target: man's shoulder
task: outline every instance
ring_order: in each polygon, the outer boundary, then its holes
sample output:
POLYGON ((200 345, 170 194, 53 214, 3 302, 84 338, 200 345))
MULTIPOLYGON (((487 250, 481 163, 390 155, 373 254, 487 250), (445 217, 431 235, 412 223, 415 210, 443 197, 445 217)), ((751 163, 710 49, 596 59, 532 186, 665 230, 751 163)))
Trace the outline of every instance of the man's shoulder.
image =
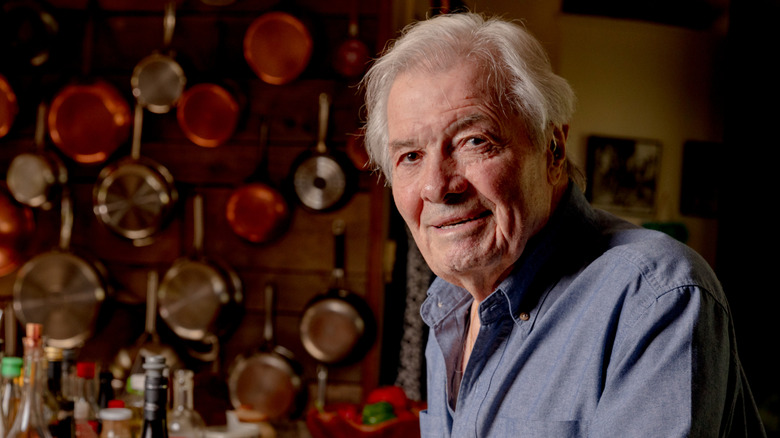
POLYGON ((719 280, 706 260, 689 246, 662 232, 638 227, 625 227, 606 234, 604 238, 608 239, 607 249, 602 256, 606 262, 623 266, 631 266, 656 295, 683 288, 697 288, 705 290, 719 301, 726 303, 719 280))

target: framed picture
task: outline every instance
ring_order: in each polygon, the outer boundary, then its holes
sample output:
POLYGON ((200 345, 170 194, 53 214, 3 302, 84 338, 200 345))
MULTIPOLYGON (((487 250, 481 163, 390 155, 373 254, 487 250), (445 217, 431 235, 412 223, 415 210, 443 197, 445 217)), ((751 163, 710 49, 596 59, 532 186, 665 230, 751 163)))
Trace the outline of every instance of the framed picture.
POLYGON ((587 181, 586 196, 593 205, 602 208, 640 214, 650 214, 655 211, 657 182, 660 165, 660 142, 653 140, 603 137, 604 136, 589 136, 587 144, 587 181))

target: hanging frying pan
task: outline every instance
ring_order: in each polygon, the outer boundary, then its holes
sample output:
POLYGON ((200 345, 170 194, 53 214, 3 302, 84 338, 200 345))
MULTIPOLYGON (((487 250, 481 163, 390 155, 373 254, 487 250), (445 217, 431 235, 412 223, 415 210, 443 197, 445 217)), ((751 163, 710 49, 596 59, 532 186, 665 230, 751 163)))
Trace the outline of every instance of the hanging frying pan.
POLYGON ((185 340, 198 341, 204 340, 209 334, 220 334, 228 324, 236 324, 236 310, 243 304, 243 293, 241 281, 233 270, 223 264, 218 263, 205 257, 203 249, 203 199, 201 194, 196 194, 193 199, 193 246, 192 255, 179 258, 166 273, 162 280, 158 291, 159 313, 176 335, 185 340))
POLYGON ((207 147, 216 147, 222 145, 234 134, 239 118, 239 105, 232 93, 217 83, 200 83, 184 91, 177 105, 177 120, 186 137, 198 146, 207 147))
POLYGON ((57 21, 50 11, 40 2, 33 0, 12 0, 4 3, 0 15, 0 44, 3 49, 3 60, 10 65, 20 64, 35 67, 41 66, 50 59, 50 50, 55 43, 59 29, 57 21))
POLYGON ((35 227, 34 218, 30 208, 16 203, 4 187, 0 187, 0 232, 0 277, 7 275, 19 267, 24 259, 24 254, 35 227))
POLYGON ((9 190, 16 200, 25 205, 32 207, 39 207, 46 210, 52 207, 52 200, 59 195, 67 181, 67 169, 59 158, 52 152, 45 149, 46 114, 47 110, 46 104, 42 103, 38 105, 35 129, 35 144, 36 152, 18 154, 12 161, 9 166, 6 177, 9 190))
POLYGON ((105 268, 96 261, 88 261, 70 250, 70 241, 73 223, 73 209, 67 192, 62 195, 61 206, 61 227, 59 247, 48 252, 37 255, 20 268, 13 286, 14 305, 15 313, 22 323, 42 323, 48 343, 53 346, 68 349, 79 347, 91 336, 101 307, 109 292, 105 268))
POLYGON ((178 192, 174 184, 173 177, 165 166, 140 155, 141 137, 144 109, 137 103, 135 110, 131 155, 103 168, 99 174, 93 190, 93 210, 98 219, 112 231, 122 237, 132 240, 135 245, 144 245, 150 243, 153 235, 164 227, 178 198, 178 192))
POLYGON ((329 116, 330 98, 327 93, 320 93, 319 98, 319 121, 317 142, 314 150, 307 151, 297 157, 292 167, 292 177, 293 191, 302 205, 308 209, 316 212, 332 210, 343 205, 349 198, 356 188, 355 173, 347 158, 338 152, 329 150, 326 141, 329 116))
POLYGON ((287 417, 294 417, 302 413, 307 402, 308 394, 302 378, 303 368, 294 358, 292 352, 285 348, 275 344, 274 331, 275 285, 268 283, 265 289, 264 343, 259 351, 247 356, 239 356, 231 369, 228 379, 228 386, 231 402, 235 408, 249 409, 271 420, 287 417))
POLYGON ((334 266, 330 289, 325 293, 317 296, 307 303, 300 322, 300 335, 303 346, 310 355, 321 363, 330 365, 351 363, 361 359, 373 343, 376 335, 376 324, 371 310, 362 297, 345 288, 345 249, 345 222, 339 219, 333 222, 334 250, 334 266))
POLYGON ((0 138, 1 138, 8 134, 14 122, 19 110, 19 106, 17 98, 9 81, 0 73, 0 138))
POLYGON ((209 74, 210 78, 187 88, 181 96, 177 104, 177 121, 184 135, 195 144, 202 147, 216 147, 221 145, 231 138, 238 125, 244 101, 239 102, 235 96, 242 94, 233 88, 234 83, 219 79, 214 79, 225 62, 223 58, 228 51, 224 43, 227 24, 221 21, 215 23, 218 29, 218 43, 214 62, 215 66, 209 74))
POLYGON ((143 373, 142 366, 145 357, 160 355, 166 357, 166 364, 174 370, 181 365, 181 360, 176 350, 162 341, 156 329, 157 307, 157 291, 159 276, 156 270, 150 270, 147 277, 147 291, 145 309, 145 331, 131 347, 120 349, 114 360, 113 366, 121 374, 120 378, 124 381, 131 375, 135 373, 143 373))
POLYGON ((164 34, 163 49, 152 53, 141 60, 134 69, 131 79, 132 92, 138 102, 152 113, 162 114, 166 113, 177 103, 183 92, 186 82, 186 76, 181 66, 174 58, 174 53, 170 50, 176 19, 175 9, 176 5, 175 0, 166 2, 164 20, 164 34))
POLYGON ((281 235, 289 224, 291 209, 283 194, 273 186, 268 175, 268 152, 269 148, 268 135, 268 124, 264 121, 261 125, 261 137, 260 163, 254 175, 251 176, 249 182, 235 189, 231 194, 226 205, 226 216, 231 229, 240 237, 250 242, 257 243, 266 243, 281 235))
POLYGON ((103 163, 129 137, 131 121, 131 113, 129 105, 116 88, 105 80, 90 77, 92 49, 94 42, 94 18, 97 0, 90 0, 88 7, 88 17, 84 35, 82 59, 82 72, 81 77, 60 89, 51 102, 48 118, 49 133, 54 144, 65 155, 79 163, 86 164, 103 163))
POLYGON ((365 70, 370 59, 370 55, 368 47, 363 41, 359 39, 359 0, 350 0, 350 12, 348 32, 348 38, 337 47, 333 61, 333 66, 338 73, 347 78, 355 78, 361 76, 365 70))
POLYGON ((293 81, 306 69, 312 54, 313 44, 311 35, 305 24, 292 14, 280 11, 272 11, 264 14, 255 19, 248 28, 244 38, 243 45, 244 56, 250 67, 260 79, 269 84, 282 85, 293 81))

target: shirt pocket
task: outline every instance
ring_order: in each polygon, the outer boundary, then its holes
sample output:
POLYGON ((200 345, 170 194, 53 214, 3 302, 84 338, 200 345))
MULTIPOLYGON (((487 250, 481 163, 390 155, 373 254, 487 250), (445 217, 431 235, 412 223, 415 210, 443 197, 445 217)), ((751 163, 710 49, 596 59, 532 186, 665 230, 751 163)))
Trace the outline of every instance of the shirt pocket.
POLYGON ((497 417, 491 432, 490 436, 527 436, 537 438, 577 438, 586 436, 586 432, 581 421, 555 421, 533 420, 523 420, 505 417, 497 417))
POLYGON ((427 409, 419 411, 420 431, 422 437, 434 437, 439 436, 441 437, 446 436, 442 418, 430 414, 427 409))

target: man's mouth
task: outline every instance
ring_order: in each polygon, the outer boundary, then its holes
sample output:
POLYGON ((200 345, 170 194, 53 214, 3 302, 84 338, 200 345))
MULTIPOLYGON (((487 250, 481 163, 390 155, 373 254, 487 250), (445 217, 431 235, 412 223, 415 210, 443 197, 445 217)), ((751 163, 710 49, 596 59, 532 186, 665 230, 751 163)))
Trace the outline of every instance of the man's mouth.
POLYGON ((461 218, 440 225, 436 225, 435 228, 440 229, 446 229, 453 228, 460 225, 480 219, 492 215, 492 213, 490 210, 486 210, 481 213, 475 216, 465 218, 461 218))

